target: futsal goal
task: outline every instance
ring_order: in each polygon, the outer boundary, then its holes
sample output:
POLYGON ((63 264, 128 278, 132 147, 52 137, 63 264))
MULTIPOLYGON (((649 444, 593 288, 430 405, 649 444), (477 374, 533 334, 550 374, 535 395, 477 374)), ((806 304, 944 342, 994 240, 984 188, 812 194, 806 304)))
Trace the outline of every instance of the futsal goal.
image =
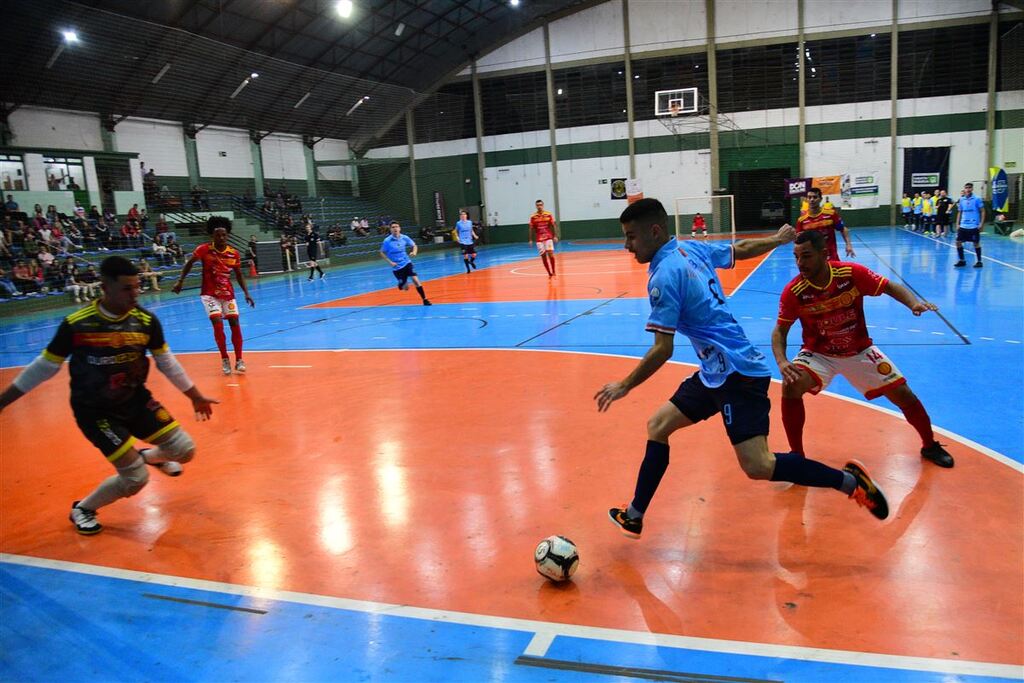
MULTIPOLYGON (((694 221, 698 214, 703 218, 708 235, 729 235, 732 240, 736 240, 736 230, 733 195, 716 195, 712 196, 702 196, 675 198, 674 203, 675 231, 677 239, 689 239, 694 229, 694 221)), ((698 238, 702 233, 702 229, 697 226, 696 231, 698 238)))

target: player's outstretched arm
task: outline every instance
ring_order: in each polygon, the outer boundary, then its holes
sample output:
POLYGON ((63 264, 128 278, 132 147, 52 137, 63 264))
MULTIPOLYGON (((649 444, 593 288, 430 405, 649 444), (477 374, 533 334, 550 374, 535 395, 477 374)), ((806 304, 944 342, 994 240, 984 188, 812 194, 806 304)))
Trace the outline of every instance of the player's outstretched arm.
POLYGON ((938 311, 938 307, 935 304, 918 300, 916 296, 906 288, 890 280, 887 283, 883 291, 887 294, 901 303, 911 310, 915 316, 919 316, 923 313, 929 311, 938 311))
POLYGON ((796 235, 795 229, 788 224, 784 224, 774 236, 762 238, 741 239, 734 244, 734 256, 737 261, 756 257, 768 252, 773 249, 793 241, 796 235))
POLYGON ((185 279, 190 272, 196 260, 195 256, 191 255, 187 260, 184 265, 178 280, 171 289, 172 292, 176 294, 180 293, 185 279))
POLYGON ((845 253, 847 257, 851 258, 855 258, 856 256, 850 237, 848 229, 844 226, 842 229, 840 234, 842 235, 845 245, 845 253))
POLYGON ((57 374, 64 359, 58 362, 52 358, 47 357, 45 350, 41 355, 35 358, 14 380, 0 395, 0 412, 9 405, 23 396, 40 384, 48 380, 57 374))
POLYGON ((655 332, 655 338, 654 343, 634 370, 623 380, 607 384, 596 393, 594 398, 597 402, 599 412, 605 412, 614 401, 626 396, 632 388, 636 387, 650 377, 671 358, 674 347, 674 334, 655 332))
POLYGON ((774 356, 781 373, 784 383, 787 384, 798 381, 801 377, 801 371, 789 361, 786 351, 788 334, 792 324, 790 323, 777 322, 776 326, 773 330, 771 338, 771 343, 774 356))

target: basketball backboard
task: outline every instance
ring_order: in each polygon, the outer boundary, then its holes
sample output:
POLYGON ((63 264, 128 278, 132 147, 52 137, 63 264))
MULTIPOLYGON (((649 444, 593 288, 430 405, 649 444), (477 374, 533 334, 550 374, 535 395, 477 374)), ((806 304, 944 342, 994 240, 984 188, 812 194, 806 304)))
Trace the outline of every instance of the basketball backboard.
POLYGON ((683 114, 693 114, 698 112, 698 103, 697 88, 681 88, 683 89, 661 90, 655 92, 655 116, 669 116, 673 117, 683 114))

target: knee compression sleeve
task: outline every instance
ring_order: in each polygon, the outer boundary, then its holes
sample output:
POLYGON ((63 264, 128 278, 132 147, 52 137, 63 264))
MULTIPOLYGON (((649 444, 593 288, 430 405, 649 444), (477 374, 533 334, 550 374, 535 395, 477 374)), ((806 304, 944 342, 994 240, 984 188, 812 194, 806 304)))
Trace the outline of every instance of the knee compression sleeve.
POLYGON ((191 437, 180 427, 173 430, 166 435, 166 438, 155 444, 158 448, 160 458, 181 463, 187 463, 192 459, 195 451, 195 444, 191 437))
POLYGON ((149 474, 146 466, 140 457, 134 465, 118 469, 117 481, 120 491, 122 497, 131 497, 143 489, 147 485, 149 474))

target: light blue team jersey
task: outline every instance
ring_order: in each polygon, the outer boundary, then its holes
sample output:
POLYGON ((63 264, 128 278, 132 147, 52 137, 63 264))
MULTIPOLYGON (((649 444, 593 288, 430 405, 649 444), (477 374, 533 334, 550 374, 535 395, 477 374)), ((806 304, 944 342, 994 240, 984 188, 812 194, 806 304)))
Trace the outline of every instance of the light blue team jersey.
POLYGON ((729 374, 734 372, 753 377, 766 377, 771 375, 765 355, 752 345, 728 309, 715 268, 733 268, 734 254, 731 243, 686 241, 681 249, 676 239, 672 238, 655 255, 650 263, 648 289, 652 310, 646 328, 650 331, 673 334, 677 331, 688 337, 700 360, 700 377, 705 386, 714 388, 722 385, 729 374))
POLYGON ((458 240, 460 244, 467 245, 471 245, 474 243, 473 236, 473 223, 469 220, 460 220, 455 225, 458 235, 458 240))
POLYGON ((396 240, 393 236, 389 235, 382 243, 381 251, 386 255, 388 259, 395 263, 393 270, 399 270, 412 261, 405 250, 409 247, 414 247, 415 244, 411 238, 406 235, 400 235, 396 240))
POLYGON ((965 229, 975 229, 980 227, 981 223, 981 211, 984 207, 984 201, 979 197, 973 194, 969 197, 961 197, 957 203, 957 207, 960 214, 959 227, 965 229))

